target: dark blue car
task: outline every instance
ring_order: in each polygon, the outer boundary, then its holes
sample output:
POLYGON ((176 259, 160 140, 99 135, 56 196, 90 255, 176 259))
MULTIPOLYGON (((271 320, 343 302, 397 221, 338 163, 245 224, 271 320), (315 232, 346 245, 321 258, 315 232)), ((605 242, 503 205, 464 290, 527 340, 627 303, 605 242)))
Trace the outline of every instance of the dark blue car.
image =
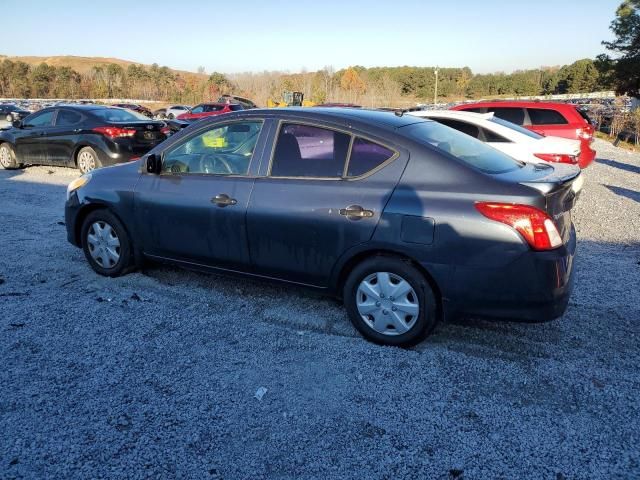
POLYGON ((133 270, 146 260, 169 262, 193 269, 241 273, 317 288, 343 299, 352 322, 366 338, 385 345, 411 345, 423 339, 441 319, 460 314, 537 321, 552 319, 563 314, 571 291, 576 240, 570 213, 576 199, 572 184, 580 173, 573 165, 523 164, 466 135, 432 121, 389 112, 349 109, 291 109, 241 111, 197 122, 169 138, 138 161, 94 171, 70 184, 66 206, 68 241, 83 249, 92 268, 101 275, 117 276, 133 270))

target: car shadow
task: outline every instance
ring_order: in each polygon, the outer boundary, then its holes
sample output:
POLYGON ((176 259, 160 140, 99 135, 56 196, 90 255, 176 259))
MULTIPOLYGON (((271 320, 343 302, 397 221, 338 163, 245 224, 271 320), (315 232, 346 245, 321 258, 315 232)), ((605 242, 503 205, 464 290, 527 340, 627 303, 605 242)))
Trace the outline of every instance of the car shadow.
POLYGON ((640 192, 625 188, 616 186, 608 185, 603 185, 617 195, 625 197, 640 203, 640 192))
POLYGON ((601 158, 598 158, 596 161, 597 163, 601 163, 611 167, 634 173, 640 173, 640 166, 632 165, 613 160, 601 158))

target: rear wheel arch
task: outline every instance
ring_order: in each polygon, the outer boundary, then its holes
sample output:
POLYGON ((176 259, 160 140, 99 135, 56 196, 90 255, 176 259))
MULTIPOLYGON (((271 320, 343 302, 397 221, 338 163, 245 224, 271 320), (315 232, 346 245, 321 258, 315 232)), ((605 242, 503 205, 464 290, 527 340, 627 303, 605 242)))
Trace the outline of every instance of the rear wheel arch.
POLYGON ((408 255, 391 250, 381 249, 375 249, 373 250, 367 250, 358 253, 345 262, 342 266, 336 280, 334 287, 336 292, 341 295, 345 284, 350 274, 356 266, 369 259, 378 256, 389 257, 402 260, 414 267, 422 274, 433 291, 435 295, 437 303, 437 309, 436 313, 438 318, 442 318, 443 313, 442 296, 441 290, 434 278, 428 270, 418 262, 413 259, 408 255))

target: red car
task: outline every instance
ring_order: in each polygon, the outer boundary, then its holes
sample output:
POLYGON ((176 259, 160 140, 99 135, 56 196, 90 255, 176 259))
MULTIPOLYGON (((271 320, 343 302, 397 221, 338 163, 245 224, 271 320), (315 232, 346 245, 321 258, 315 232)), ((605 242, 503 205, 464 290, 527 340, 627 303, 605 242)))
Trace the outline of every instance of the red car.
POLYGON ((545 136, 555 136, 581 140, 581 152, 578 163, 581 168, 585 168, 595 159, 596 153, 591 147, 595 129, 586 113, 576 105, 565 103, 560 103, 529 101, 487 101, 454 106, 451 110, 461 110, 481 113, 494 112, 495 116, 524 127, 545 136))
POLYGON ((240 104, 234 103, 203 103, 194 107, 187 112, 176 117, 178 120, 195 120, 203 118, 245 109, 240 104))

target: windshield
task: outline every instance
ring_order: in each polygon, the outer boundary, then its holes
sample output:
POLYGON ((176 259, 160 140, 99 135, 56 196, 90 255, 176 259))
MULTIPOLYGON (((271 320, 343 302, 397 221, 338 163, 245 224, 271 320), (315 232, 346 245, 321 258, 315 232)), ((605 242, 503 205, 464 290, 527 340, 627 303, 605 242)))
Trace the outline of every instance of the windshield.
POLYGON ((516 131, 531 138, 538 139, 543 138, 543 136, 537 133, 527 129, 521 126, 508 121, 498 117, 493 116, 489 121, 498 124, 516 131))
POLYGON ((469 165, 485 173, 494 174, 504 173, 521 168, 524 164, 470 136, 434 121, 424 121, 402 127, 402 131, 412 138, 422 142, 426 142, 442 151, 450 154, 469 165))
POLYGON ((96 109, 91 111, 92 114, 105 121, 110 122, 122 122, 145 121, 150 120, 146 117, 133 111, 119 108, 103 108, 101 109, 96 109))

